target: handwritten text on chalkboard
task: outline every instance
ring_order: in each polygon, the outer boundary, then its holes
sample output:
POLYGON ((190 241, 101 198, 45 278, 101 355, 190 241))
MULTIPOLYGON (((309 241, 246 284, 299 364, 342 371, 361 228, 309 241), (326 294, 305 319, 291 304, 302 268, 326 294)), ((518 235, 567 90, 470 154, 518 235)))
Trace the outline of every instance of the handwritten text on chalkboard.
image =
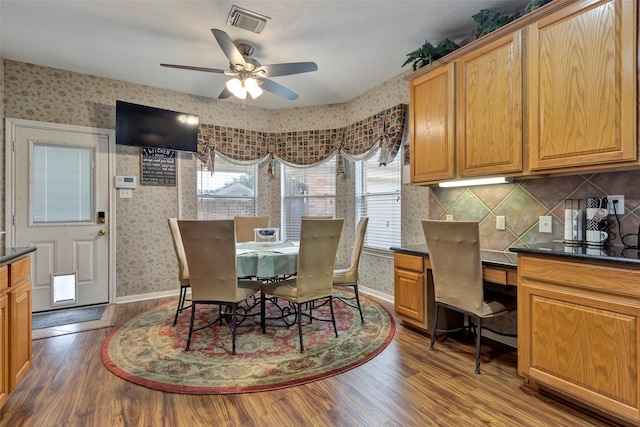
POLYGON ((141 184, 145 185, 163 185, 176 186, 176 168, 175 164, 176 152, 172 150, 157 148, 146 148, 142 147, 142 159, 141 163, 142 173, 142 177, 141 184))

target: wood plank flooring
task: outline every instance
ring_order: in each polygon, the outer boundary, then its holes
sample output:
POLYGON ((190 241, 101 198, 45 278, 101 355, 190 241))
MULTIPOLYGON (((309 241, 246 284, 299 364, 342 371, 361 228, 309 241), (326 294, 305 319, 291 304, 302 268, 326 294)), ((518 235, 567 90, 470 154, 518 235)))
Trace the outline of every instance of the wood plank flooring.
MULTIPOLYGON (((101 344, 113 328, 105 328, 33 341, 33 367, 0 411, 0 426, 244 426, 482 426, 608 426, 612 424, 578 411, 563 403, 526 392, 517 373, 517 351, 483 345, 482 375, 474 375, 474 346, 451 339, 437 343, 435 352, 428 351, 429 339, 397 323, 396 337, 383 352, 371 361, 347 372, 321 381, 277 391, 234 395, 191 396, 165 393, 132 384, 112 374, 104 368, 99 355, 101 344)), ((118 305, 118 325, 156 306, 176 299, 162 299, 118 305)), ((393 307, 385 303, 390 312, 393 307)))

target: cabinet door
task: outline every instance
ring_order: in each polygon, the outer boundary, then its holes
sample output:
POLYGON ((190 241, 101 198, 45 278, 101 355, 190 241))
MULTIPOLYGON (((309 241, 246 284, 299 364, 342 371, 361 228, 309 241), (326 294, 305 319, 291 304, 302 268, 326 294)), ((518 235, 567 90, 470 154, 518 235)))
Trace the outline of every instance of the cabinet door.
POLYGON ((454 127, 454 85, 453 78, 454 64, 448 64, 415 79, 410 83, 410 166, 412 183, 428 183, 455 178, 454 127))
POLYGON ((394 281, 395 287, 394 291, 395 299, 395 310, 397 315, 402 319, 416 326, 426 329, 427 325, 426 312, 426 303, 425 278, 424 274, 401 269, 395 269, 394 276, 394 281))
POLYGON ((637 159, 636 124, 636 36, 637 2, 624 0, 579 1, 528 26, 528 46, 529 128, 530 166, 532 170, 577 170, 633 163, 637 159))
POLYGON ((8 298, 6 294, 3 294, 0 298, 0 407, 2 407, 7 400, 10 392, 9 369, 9 347, 8 343, 9 331, 9 315, 8 298))
POLYGON ((15 388, 26 374, 31 365, 32 341, 31 320, 31 282, 27 280, 22 282, 14 287, 12 286, 9 294, 10 332, 9 346, 10 348, 10 367, 9 378, 11 391, 15 388))
POLYGON ((608 265, 530 257, 519 254, 518 259, 518 368, 520 375, 575 399, 585 404, 637 425, 640 420, 640 308, 637 284, 640 277, 640 270, 608 265))
POLYGON ((456 64, 456 137, 458 175, 462 177, 484 175, 511 174, 522 171, 523 146, 522 141, 522 78, 521 31, 516 32, 459 58, 456 64))

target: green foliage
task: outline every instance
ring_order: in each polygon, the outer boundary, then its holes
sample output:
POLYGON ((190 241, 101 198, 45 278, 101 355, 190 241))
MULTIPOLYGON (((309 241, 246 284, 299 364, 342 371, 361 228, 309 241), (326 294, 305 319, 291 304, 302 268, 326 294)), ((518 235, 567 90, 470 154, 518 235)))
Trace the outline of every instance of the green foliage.
POLYGON ((407 59, 402 66, 412 63, 412 67, 414 71, 426 65, 430 64, 434 61, 450 53, 459 48, 459 45, 447 38, 441 41, 437 46, 433 46, 433 44, 427 40, 420 48, 407 54, 407 59))
POLYGON ((504 15, 498 12, 492 15, 488 9, 482 9, 481 11, 472 17, 477 24, 475 35, 476 40, 477 39, 513 21, 521 16, 521 12, 516 12, 511 15, 504 15))
MULTIPOLYGON (((504 15, 499 12, 493 13, 487 9, 483 9, 478 13, 472 16, 477 25, 475 33, 475 40, 515 20, 525 14, 530 12, 552 1, 553 0, 530 0, 522 11, 518 11, 510 15, 504 15)), ((414 71, 426 65, 430 64, 434 61, 454 51, 460 47, 459 45, 447 38, 439 43, 435 46, 427 40, 420 48, 407 54, 407 59, 402 67, 411 63, 414 71)))
POLYGON ((553 0, 530 0, 528 4, 526 6, 524 10, 524 14, 529 13, 538 8, 543 6, 552 1, 553 0))

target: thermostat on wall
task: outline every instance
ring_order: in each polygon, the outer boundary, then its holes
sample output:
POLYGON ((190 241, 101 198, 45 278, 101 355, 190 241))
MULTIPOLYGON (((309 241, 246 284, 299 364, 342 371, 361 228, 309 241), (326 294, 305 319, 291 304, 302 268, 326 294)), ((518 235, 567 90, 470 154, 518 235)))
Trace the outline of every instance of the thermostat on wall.
POLYGON ((134 176, 115 176, 115 188, 120 189, 124 188, 125 189, 135 189, 137 185, 136 184, 136 177, 134 176))

